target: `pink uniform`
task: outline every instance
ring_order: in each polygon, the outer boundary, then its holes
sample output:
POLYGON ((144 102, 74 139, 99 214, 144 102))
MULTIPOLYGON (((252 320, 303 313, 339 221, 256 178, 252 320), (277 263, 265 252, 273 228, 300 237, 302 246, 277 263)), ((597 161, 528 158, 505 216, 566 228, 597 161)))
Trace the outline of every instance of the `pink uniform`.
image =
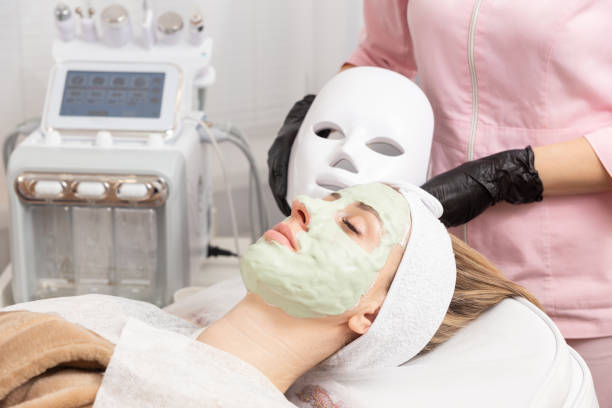
MULTIPOLYGON (((509 149, 551 144, 585 136, 608 172, 612 175, 612 0, 512 0, 364 0, 365 27, 359 47, 347 61, 353 64, 386 67, 410 77, 418 76, 418 81, 433 105, 436 122, 432 152, 433 176, 467 161, 509 149)), ((465 226, 452 231, 484 254, 508 276, 534 293, 567 338, 587 338, 612 336, 612 193, 546 197, 542 202, 524 205, 497 204, 465 226)))

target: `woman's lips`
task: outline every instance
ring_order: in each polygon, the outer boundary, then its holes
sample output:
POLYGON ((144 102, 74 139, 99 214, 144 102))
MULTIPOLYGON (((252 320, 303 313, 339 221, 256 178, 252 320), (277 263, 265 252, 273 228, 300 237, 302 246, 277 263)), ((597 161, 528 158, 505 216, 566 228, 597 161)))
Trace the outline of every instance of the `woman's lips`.
POLYGON ((294 251, 297 251, 297 245, 294 234, 290 227, 286 224, 281 222, 272 229, 265 232, 263 236, 266 240, 278 242, 280 244, 286 246, 294 251))

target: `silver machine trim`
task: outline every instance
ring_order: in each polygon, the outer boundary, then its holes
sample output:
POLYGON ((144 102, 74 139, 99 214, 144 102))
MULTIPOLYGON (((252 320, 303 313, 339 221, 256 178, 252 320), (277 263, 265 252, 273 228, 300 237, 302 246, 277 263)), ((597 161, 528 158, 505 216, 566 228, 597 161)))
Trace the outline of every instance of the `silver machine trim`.
POLYGON ((143 175, 99 174, 77 174, 57 173, 27 172, 21 174, 15 179, 14 188, 20 200, 26 203, 35 205, 54 204, 89 206, 134 207, 161 207, 168 199, 168 186, 165 180, 159 176, 143 175), (40 181, 48 181, 59 182, 63 190, 55 197, 38 197, 35 191, 35 185, 40 181), (104 187, 104 193, 97 197, 80 197, 76 191, 80 182, 92 182, 101 183, 104 187), (141 198, 125 199, 118 197, 120 187, 127 184, 137 184, 146 186, 146 194, 141 198))

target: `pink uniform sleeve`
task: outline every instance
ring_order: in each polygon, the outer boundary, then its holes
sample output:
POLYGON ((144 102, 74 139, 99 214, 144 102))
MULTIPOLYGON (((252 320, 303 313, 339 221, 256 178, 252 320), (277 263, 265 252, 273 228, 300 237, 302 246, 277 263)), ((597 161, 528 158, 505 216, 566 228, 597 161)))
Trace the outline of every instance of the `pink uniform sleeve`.
POLYGON ((593 149, 609 175, 612 177, 612 126, 607 128, 603 128, 588 134, 585 137, 593 149))
POLYGON ((376 66, 386 68, 400 73, 410 78, 414 78, 417 71, 407 19, 407 10, 408 0, 364 0, 363 7, 365 26, 361 33, 360 45, 346 62, 358 66, 376 66))

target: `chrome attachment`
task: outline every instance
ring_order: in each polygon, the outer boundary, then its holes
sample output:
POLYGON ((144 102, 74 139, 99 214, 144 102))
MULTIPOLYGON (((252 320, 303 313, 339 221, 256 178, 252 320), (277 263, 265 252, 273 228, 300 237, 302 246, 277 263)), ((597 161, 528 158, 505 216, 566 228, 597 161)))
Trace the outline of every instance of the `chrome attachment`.
POLYGON ((158 207, 164 204, 168 197, 168 186, 164 179, 158 176, 146 175, 89 174, 44 173, 25 172, 15 179, 14 188, 20 200, 29 204, 52 204, 94 206, 127 207, 158 207))

